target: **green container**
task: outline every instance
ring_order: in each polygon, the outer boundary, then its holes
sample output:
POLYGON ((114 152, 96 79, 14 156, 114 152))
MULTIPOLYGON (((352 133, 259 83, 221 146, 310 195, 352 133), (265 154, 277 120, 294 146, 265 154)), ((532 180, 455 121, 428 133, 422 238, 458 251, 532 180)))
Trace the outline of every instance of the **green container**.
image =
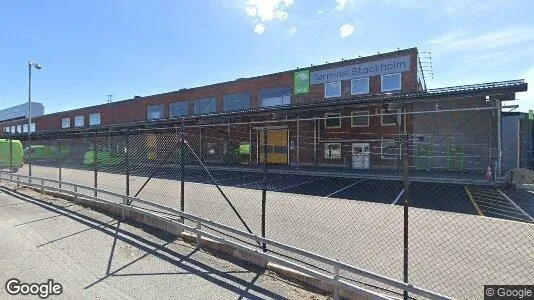
POLYGON ((23 164, 23 152, 22 143, 18 140, 14 140, 4 139, 0 139, 0 167, 5 168, 9 168, 11 163, 12 170, 16 172, 23 164), (10 154, 11 153, 12 157, 10 160, 10 154), (11 145, 11 152, 10 149, 10 143, 11 145))
POLYGON ((122 163, 122 159, 119 157, 107 151, 98 151, 90 150, 85 153, 83 161, 84 165, 94 165, 96 160, 96 164, 103 166, 111 166, 118 165, 122 163))
POLYGON ((462 171, 464 170, 465 158, 464 150, 461 146, 453 145, 449 145, 447 148, 447 160, 446 162, 447 166, 447 170, 462 171))
MULTIPOLYGON (((68 148, 55 146, 41 145, 31 145, 31 152, 32 150, 31 157, 32 161, 47 160, 51 160, 64 159, 70 155, 70 151, 68 148)), ((29 154, 30 148, 24 148, 24 159, 27 160, 29 159, 29 154)))
POLYGON ((432 151, 432 146, 430 145, 418 145, 416 157, 415 164, 417 170, 430 170, 432 151))

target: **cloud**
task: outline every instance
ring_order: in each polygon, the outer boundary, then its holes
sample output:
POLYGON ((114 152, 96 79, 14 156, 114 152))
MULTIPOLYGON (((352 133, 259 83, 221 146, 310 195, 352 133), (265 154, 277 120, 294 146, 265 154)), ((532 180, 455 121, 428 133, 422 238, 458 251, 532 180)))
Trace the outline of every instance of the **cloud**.
POLYGON ((318 10, 316 14, 320 15, 323 14, 324 14, 324 10, 319 10, 319 12, 318 10))
POLYGON ((347 23, 343 25, 339 28, 340 33, 340 37, 344 39, 352 35, 354 31, 354 26, 348 23, 347 23))
POLYGON ((350 0, 336 0, 336 9, 340 10, 344 8, 349 1, 350 0))
POLYGON ((287 8, 294 4, 294 0, 247 0, 245 3, 245 12, 250 16, 262 22, 265 22, 275 20, 279 20, 283 21, 287 19, 288 15, 284 8, 287 8))
POLYGON ((275 20, 279 21, 283 21, 287 20, 288 16, 286 9, 294 4, 294 0, 245 0, 245 11, 247 15, 253 18, 256 24, 254 30, 256 33, 261 35, 266 29, 266 23, 275 20))
POLYGON ((292 35, 296 34, 297 30, 296 26, 292 26, 288 31, 289 34, 292 35))
POLYGON ((260 23, 261 24, 257 24, 254 28, 254 32, 255 32, 260 35, 265 31, 265 27, 264 25, 260 23))
POLYGON ((522 44, 534 41, 534 27, 510 27, 501 29, 476 35, 467 36, 465 33, 456 31, 456 32, 446 34, 429 40, 429 44, 439 47, 441 52, 456 51, 476 51, 492 49, 522 44))

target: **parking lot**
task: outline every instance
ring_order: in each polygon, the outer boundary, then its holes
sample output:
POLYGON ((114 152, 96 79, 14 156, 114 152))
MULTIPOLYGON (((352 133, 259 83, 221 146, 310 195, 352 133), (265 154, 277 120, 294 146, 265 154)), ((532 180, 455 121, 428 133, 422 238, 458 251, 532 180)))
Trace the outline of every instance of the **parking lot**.
MULTIPOLYGON (((534 194, 527 191, 442 183, 415 182, 411 185, 409 197, 410 250, 409 254, 410 282, 458 298, 476 298, 483 285, 488 282, 499 282, 515 284, 532 282, 534 265, 528 254, 534 246, 534 227, 532 221, 534 194)), ((393 278, 402 279, 403 254, 403 183, 398 181, 356 178, 337 178, 306 175, 270 174, 265 182, 267 190, 266 215, 266 233, 267 237, 343 261, 393 278)), ((253 233, 260 234, 261 228, 263 174, 258 173, 217 170, 210 172, 253 233)), ((241 222, 203 170, 188 168, 184 176, 185 211, 240 229, 246 230, 241 222)), ((163 168, 150 180, 139 194, 139 198, 176 209, 180 208, 180 176, 177 168, 163 168)), ((124 194, 126 187, 125 176, 116 170, 98 172, 98 188, 124 194)), ((94 185, 94 171, 81 168, 62 168, 62 180, 89 186, 94 185)), ((149 170, 137 170, 130 177, 130 195, 135 195, 148 178, 149 170)), ((33 166, 33 176, 58 179, 58 168, 49 166, 33 166)), ((26 175, 28 170, 24 166, 17 174, 26 175)))
MULTIPOLYGON (((517 221, 534 222, 534 193, 520 189, 471 185, 424 182, 411 182, 410 187, 410 192, 408 196, 409 206, 414 207, 442 211, 476 215, 517 221)), ((307 175, 269 174, 265 183, 266 190, 277 192, 315 196, 330 198, 355 200, 394 205, 403 205, 404 193, 404 187, 402 181, 359 178, 343 178, 307 175)), ((264 188, 263 175, 260 171, 256 173, 235 171, 209 170, 211 174, 220 186, 237 187, 257 190, 264 188)), ((205 171, 197 169, 187 169, 184 181, 209 184, 213 182, 207 175, 205 171)), ((166 168, 157 173, 156 177, 180 180, 179 170, 172 168, 166 168)))

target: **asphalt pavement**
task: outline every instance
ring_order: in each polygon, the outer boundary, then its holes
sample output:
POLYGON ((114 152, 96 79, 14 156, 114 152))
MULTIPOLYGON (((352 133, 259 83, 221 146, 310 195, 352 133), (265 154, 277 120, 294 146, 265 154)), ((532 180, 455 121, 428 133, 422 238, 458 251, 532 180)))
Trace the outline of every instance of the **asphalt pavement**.
MULTIPOLYGON (((4 285, 9 279, 16 278, 22 283, 43 283, 50 279, 62 286, 62 294, 52 295, 48 299, 242 299, 322 299, 326 297, 312 293, 281 279, 272 273, 247 269, 194 248, 171 235, 144 228, 133 227, 104 215, 60 199, 48 200, 33 199, 21 200, 0 192, 0 280, 2 284, 0 299, 20 298, 8 294, 4 285)), ((22 299, 38 299, 37 296, 27 296, 22 299)))

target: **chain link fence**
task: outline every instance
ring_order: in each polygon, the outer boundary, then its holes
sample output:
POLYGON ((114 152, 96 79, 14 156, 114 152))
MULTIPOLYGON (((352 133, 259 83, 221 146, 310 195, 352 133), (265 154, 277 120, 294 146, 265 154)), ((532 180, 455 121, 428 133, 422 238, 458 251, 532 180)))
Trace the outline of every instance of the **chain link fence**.
MULTIPOLYGON (((456 102, 418 103, 404 106, 354 107, 328 112, 303 112, 266 118, 185 119, 143 127, 91 128, 53 134, 34 134, 31 149, 21 135, 25 163, 15 173, 27 175, 30 162, 33 176, 62 180, 133 196, 298 247, 456 298, 480 298, 484 284, 528 284, 534 282, 534 218, 534 194, 529 190, 534 178, 532 171, 532 122, 521 122, 516 148, 503 142, 500 103, 488 104, 482 99, 469 105, 456 102), (508 158, 510 152, 517 153, 518 157, 508 158)), ((396 296, 404 293, 365 278, 351 277, 356 282, 396 296)), ((256 244, 265 251, 275 251, 256 244)), ((230 232, 228 238, 237 240, 230 232)), ((303 257, 290 258, 306 261, 303 257)))

